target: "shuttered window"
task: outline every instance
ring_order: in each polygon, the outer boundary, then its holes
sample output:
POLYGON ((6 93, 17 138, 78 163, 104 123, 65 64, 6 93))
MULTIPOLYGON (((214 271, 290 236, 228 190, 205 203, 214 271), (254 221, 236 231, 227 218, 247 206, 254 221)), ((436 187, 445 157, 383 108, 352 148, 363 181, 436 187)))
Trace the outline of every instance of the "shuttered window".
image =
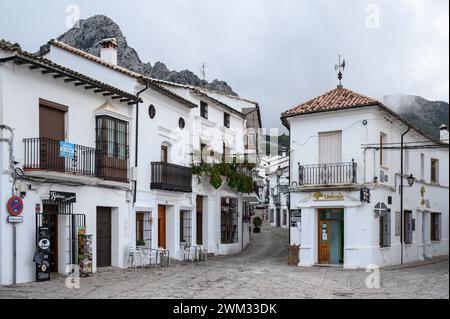
POLYGON ((433 213, 430 215, 431 221, 430 219, 431 224, 430 239, 432 241, 441 241, 441 236, 442 218, 442 214, 438 213, 433 213))
POLYGON ((342 163, 342 134, 341 130, 336 132, 329 132, 319 133, 319 163, 323 164, 342 163))
POLYGON ((378 203, 375 207, 375 213, 379 218, 379 241, 380 247, 390 247, 391 245, 391 213, 388 209, 385 203, 378 203))
POLYGON ((200 114, 202 118, 207 119, 208 119, 208 104, 202 101, 200 103, 200 114))
POLYGON ((413 223, 412 212, 410 211, 405 211, 404 214, 404 243, 407 244, 412 244, 413 240, 413 223))
POLYGON ((112 117, 106 116, 99 116, 96 118, 97 138, 97 150, 101 151, 101 155, 106 155, 111 158, 122 160, 128 159, 128 123, 124 121, 112 117))

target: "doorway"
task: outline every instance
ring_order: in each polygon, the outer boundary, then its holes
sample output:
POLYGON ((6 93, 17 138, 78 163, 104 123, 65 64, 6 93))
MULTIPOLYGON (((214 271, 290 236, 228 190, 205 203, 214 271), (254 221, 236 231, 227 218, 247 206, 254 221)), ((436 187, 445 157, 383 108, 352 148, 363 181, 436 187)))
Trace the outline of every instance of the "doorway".
POLYGON ((281 227, 281 210, 282 209, 278 208, 276 210, 276 227, 281 227))
POLYGON ((166 249, 166 206, 162 205, 159 205, 158 208, 158 247, 166 249))
POLYGON ((319 247, 318 258, 319 264, 340 265, 344 263, 344 209, 319 209, 318 216, 319 220, 318 225, 319 225, 318 234, 318 249, 319 247))
POLYGON ((48 227, 49 231, 50 247, 50 273, 58 273, 58 213, 58 205, 44 204, 43 207, 42 226, 48 227))
POLYGON ((196 241, 197 245, 203 245, 203 196, 197 196, 196 203, 196 237, 196 241))
POLYGON ((112 230, 111 213, 111 208, 107 207, 97 207, 97 232, 96 236, 97 242, 97 268, 103 267, 107 267, 111 266, 111 240, 112 242, 111 234, 112 230))

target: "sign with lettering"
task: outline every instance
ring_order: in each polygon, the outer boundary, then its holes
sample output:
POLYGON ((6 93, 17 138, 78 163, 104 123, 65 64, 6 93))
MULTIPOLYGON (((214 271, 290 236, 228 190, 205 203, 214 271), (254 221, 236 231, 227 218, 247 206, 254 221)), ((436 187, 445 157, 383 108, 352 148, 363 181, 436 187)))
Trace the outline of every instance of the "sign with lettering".
POLYGON ((55 202, 72 203, 76 203, 76 195, 75 193, 71 193, 54 191, 50 191, 50 201, 55 202))
POLYGON ((75 155, 75 146, 74 144, 63 141, 60 141, 60 157, 68 158, 70 159, 74 159, 75 155))
POLYGON ((7 219, 8 223, 16 224, 19 223, 23 223, 23 216, 8 216, 7 219))
POLYGON ((299 209, 295 209, 291 210, 291 222, 301 222, 302 211, 299 209))
POLYGON ((315 201, 344 201, 345 199, 344 195, 340 194, 332 194, 334 193, 328 194, 324 194, 320 192, 317 192, 313 194, 315 201))

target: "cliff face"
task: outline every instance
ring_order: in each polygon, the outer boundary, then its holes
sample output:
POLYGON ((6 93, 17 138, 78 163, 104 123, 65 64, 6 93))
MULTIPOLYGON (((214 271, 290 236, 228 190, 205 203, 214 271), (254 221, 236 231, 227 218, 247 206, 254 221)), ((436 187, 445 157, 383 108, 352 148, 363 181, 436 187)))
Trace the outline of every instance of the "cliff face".
MULTIPOLYGON (((102 15, 97 15, 84 20, 80 20, 79 28, 73 28, 60 36, 57 39, 69 45, 94 55, 100 56, 100 41, 104 39, 113 37, 117 39, 118 43, 118 64, 121 66, 142 74, 158 79, 177 83, 202 87, 213 90, 236 96, 238 96, 227 83, 223 81, 215 80, 210 83, 201 79, 192 72, 188 70, 184 70, 179 72, 169 70, 163 62, 156 62, 153 66, 149 63, 142 62, 137 52, 129 46, 126 39, 117 23, 106 16, 102 15)), ((44 45, 41 49, 42 53, 49 49, 44 45)))
POLYGON ((439 138, 440 133, 439 130, 440 125, 444 124, 449 125, 449 103, 441 101, 430 101, 418 96, 395 94, 397 95, 388 95, 384 97, 384 104, 399 113, 403 117, 435 138, 439 138))

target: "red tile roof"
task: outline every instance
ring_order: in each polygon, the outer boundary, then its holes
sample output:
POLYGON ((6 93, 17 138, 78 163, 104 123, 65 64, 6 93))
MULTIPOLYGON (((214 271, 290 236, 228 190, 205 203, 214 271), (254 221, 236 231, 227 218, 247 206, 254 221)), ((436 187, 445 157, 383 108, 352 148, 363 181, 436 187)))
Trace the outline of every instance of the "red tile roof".
POLYGON ((343 87, 339 87, 326 93, 309 101, 295 107, 282 114, 282 117, 289 117, 302 114, 314 113, 344 109, 356 107, 376 105, 380 105, 381 102, 344 88, 343 87))

